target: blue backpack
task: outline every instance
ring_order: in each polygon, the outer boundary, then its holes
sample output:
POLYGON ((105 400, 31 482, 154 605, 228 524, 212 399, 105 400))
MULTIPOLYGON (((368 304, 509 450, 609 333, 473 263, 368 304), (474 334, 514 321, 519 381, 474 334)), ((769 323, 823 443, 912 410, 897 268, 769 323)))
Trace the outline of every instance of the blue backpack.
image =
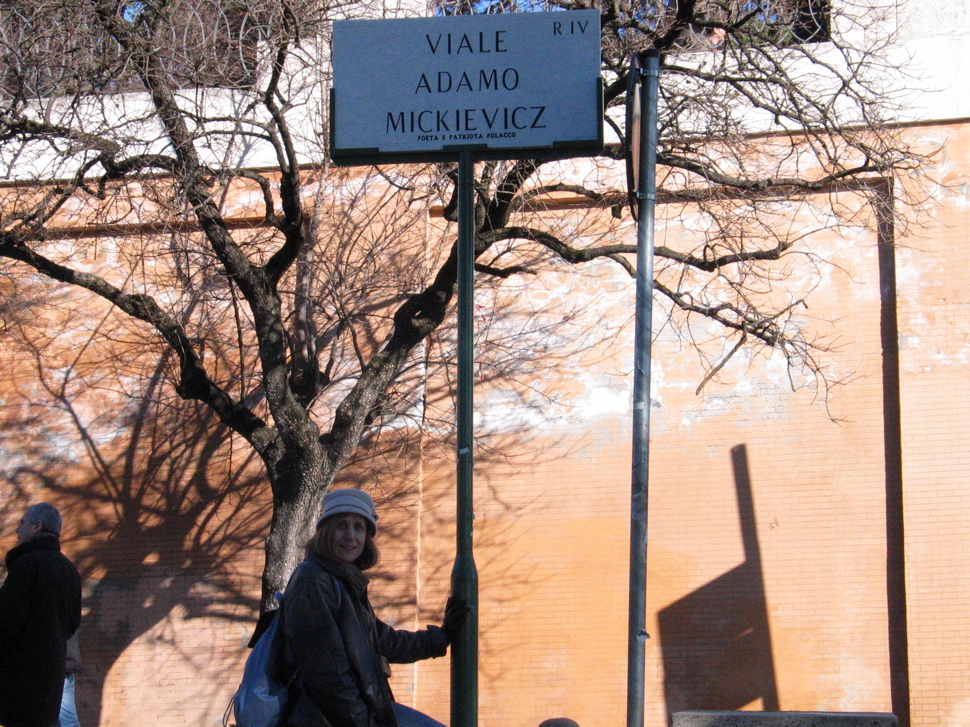
MULTIPOLYGON (((284 637, 280 625, 279 609, 263 615, 260 619, 271 618, 271 622, 259 637, 246 661, 242 681, 232 700, 234 716, 237 727, 276 727, 286 707, 288 689, 293 680, 292 676, 284 681, 279 678, 283 672, 284 637)), ((281 596, 277 593, 277 599, 281 601, 281 596)))

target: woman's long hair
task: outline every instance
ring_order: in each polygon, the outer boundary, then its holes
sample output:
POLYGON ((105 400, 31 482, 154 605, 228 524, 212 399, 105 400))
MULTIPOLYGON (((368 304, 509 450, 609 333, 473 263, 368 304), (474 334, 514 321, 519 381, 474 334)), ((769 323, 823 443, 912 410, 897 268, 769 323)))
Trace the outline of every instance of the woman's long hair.
MULTIPOLYGON (((307 551, 336 562, 341 562, 335 550, 335 539, 334 535, 338 518, 345 513, 337 513, 326 518, 319 524, 315 532, 306 545, 307 551)), ((370 526, 368 526, 363 551, 354 563, 362 572, 378 564, 380 557, 379 551, 373 539, 370 526)))

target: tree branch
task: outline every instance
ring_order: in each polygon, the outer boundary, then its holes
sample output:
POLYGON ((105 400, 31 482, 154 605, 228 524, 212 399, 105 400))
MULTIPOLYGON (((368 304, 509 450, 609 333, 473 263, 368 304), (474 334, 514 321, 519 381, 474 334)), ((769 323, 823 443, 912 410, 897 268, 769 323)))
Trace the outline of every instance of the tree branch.
POLYGON ((212 381, 182 326, 164 312, 151 296, 139 294, 127 294, 97 275, 80 272, 54 262, 30 249, 23 241, 9 234, 2 234, 0 238, 0 256, 24 263, 49 278, 85 289, 104 299, 128 315, 151 325, 178 356, 180 363, 180 375, 176 391, 183 399, 194 399, 209 405, 225 424, 245 437, 260 453, 265 453, 275 436, 264 422, 246 407, 235 401, 212 381))

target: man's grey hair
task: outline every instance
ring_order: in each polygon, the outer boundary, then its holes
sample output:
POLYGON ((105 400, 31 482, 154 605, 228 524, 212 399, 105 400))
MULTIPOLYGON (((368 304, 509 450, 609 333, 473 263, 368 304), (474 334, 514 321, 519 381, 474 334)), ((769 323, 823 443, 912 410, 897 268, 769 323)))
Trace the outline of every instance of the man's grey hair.
POLYGON ((60 536, 62 525, 62 518, 58 510, 52 505, 43 502, 29 506, 25 512, 24 520, 28 522, 40 522, 42 527, 42 532, 46 532, 60 536))

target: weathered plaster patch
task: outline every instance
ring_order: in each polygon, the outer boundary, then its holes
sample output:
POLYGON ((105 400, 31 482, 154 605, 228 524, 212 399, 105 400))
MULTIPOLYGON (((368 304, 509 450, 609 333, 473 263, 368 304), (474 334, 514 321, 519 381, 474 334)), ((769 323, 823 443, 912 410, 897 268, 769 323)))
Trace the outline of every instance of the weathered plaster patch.
POLYGON ((950 709, 942 723, 948 727, 970 727, 970 697, 959 702, 950 709))

